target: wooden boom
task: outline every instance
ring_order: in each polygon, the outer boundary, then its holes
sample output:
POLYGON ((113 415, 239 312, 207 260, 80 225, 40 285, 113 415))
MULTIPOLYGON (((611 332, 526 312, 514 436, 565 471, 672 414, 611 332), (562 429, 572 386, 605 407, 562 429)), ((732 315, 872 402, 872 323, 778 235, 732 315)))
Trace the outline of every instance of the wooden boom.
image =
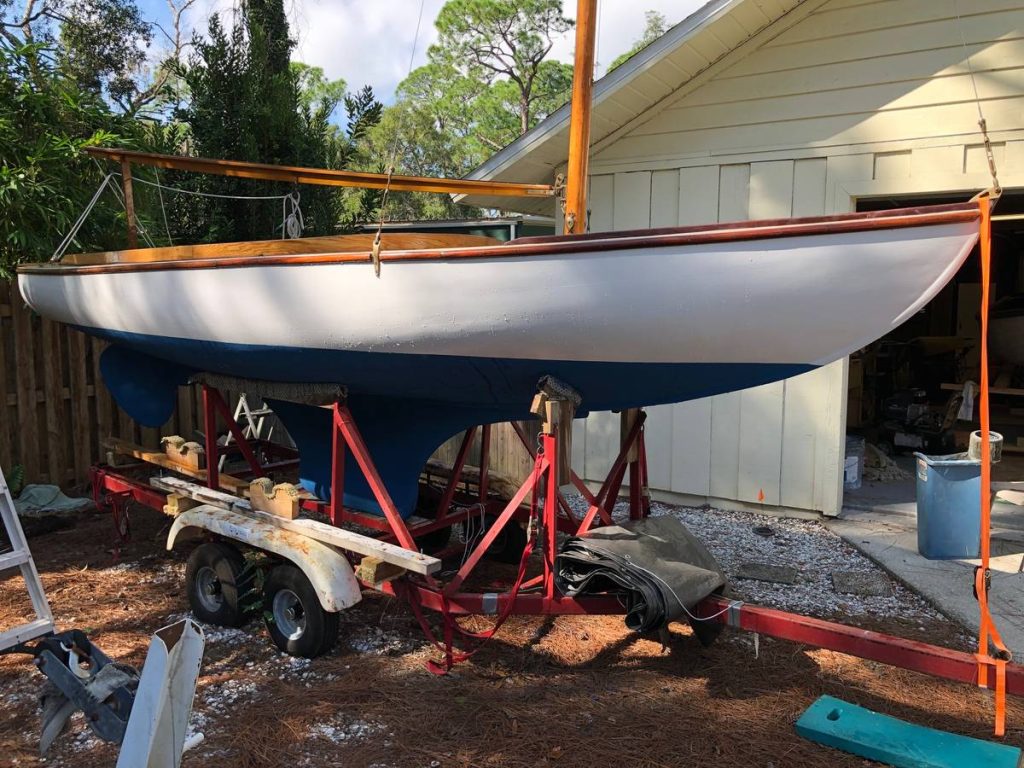
POLYGON ((555 187, 544 184, 527 184, 498 181, 484 181, 393 175, 389 179, 387 174, 309 168, 205 158, 196 158, 100 147, 88 147, 83 150, 94 157, 121 163, 123 168, 131 163, 153 167, 188 171, 233 177, 304 184, 379 189, 389 188, 396 191, 402 191, 530 197, 553 197, 555 187))

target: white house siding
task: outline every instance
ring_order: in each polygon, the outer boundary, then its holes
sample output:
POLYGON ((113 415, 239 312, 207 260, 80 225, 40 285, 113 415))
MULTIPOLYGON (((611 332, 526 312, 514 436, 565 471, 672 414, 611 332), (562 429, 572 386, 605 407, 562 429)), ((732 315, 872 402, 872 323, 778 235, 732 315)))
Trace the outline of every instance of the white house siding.
MULTIPOLYGON (((956 21, 954 0, 809 0, 635 121, 599 144, 591 162, 591 229, 600 230, 835 213, 853 210, 859 197, 976 191, 990 184, 977 126, 977 111, 963 46, 970 54, 1004 187, 1024 187, 1024 3, 1005 0, 958 0, 961 22, 956 21)), ((647 433, 651 489, 726 505, 778 507, 836 514, 841 506, 847 363, 844 359, 816 371, 778 383, 688 403, 650 408, 647 433)), ((617 450, 618 416, 596 413, 576 430, 574 457, 588 479, 603 477, 617 450)))

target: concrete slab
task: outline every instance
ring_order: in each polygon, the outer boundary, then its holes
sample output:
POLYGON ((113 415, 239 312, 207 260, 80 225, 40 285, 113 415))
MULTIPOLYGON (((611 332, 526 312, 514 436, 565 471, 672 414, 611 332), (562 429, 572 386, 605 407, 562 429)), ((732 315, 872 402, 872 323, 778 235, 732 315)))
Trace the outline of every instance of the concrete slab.
POLYGON ((798 582, 798 571, 794 568, 764 563, 749 563, 742 563, 735 574, 736 578, 747 579, 774 583, 794 585, 798 582))
MULTIPOLYGON (((925 597, 944 613, 976 634, 978 627, 978 605, 973 596, 973 568, 980 563, 976 560, 932 561, 917 554, 915 517, 893 514, 891 510, 879 511, 844 510, 842 517, 823 521, 826 526, 888 571, 895 577, 925 597)), ((1024 656, 1024 548, 1024 538, 1016 529, 995 531, 993 547, 990 605, 995 621, 1008 647, 1019 657, 1024 656)))
POLYGON ((834 589, 840 593, 864 596, 888 596, 892 594, 892 587, 887 576, 879 571, 834 571, 831 575, 834 589))

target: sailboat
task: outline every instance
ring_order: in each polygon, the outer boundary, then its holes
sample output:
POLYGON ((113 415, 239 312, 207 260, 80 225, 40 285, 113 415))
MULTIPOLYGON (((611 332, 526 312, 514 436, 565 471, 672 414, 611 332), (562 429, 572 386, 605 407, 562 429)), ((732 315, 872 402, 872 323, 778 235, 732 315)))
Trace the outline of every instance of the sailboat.
MULTIPOLYGON (((66 256, 60 261, 19 267, 21 295, 35 312, 110 342, 100 361, 104 379, 119 405, 143 425, 158 426, 169 419, 178 387, 199 374, 230 375, 250 383, 340 384, 399 510, 409 515, 415 506, 419 473, 432 452, 447 438, 473 425, 527 418, 539 379, 552 376, 576 389, 582 401, 576 415, 690 400, 776 381, 828 364, 881 337, 923 307, 954 276, 978 240, 980 211, 976 203, 930 206, 847 215, 622 232, 585 233, 586 175, 593 54, 593 17, 579 16, 564 235, 500 242, 458 235, 383 234, 138 249, 66 256)), ((128 183, 132 163, 255 178, 378 188, 554 196, 553 187, 325 171, 109 150, 92 151, 118 163, 128 183)), ((330 413, 322 408, 277 399, 271 403, 301 450, 303 483, 322 496, 330 486, 330 413)), ((344 502, 358 509, 376 510, 372 495, 353 472, 344 502)))

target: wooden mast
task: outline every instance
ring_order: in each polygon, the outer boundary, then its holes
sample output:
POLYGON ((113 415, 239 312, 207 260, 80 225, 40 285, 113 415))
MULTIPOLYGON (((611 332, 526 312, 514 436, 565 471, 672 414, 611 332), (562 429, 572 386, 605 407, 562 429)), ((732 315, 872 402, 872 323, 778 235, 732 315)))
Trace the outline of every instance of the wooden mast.
POLYGON ((597 0, 578 0, 576 25, 574 74, 571 106, 569 152, 567 173, 564 234, 583 234, 586 230, 586 204, 588 177, 592 91, 595 60, 596 14, 597 0))

